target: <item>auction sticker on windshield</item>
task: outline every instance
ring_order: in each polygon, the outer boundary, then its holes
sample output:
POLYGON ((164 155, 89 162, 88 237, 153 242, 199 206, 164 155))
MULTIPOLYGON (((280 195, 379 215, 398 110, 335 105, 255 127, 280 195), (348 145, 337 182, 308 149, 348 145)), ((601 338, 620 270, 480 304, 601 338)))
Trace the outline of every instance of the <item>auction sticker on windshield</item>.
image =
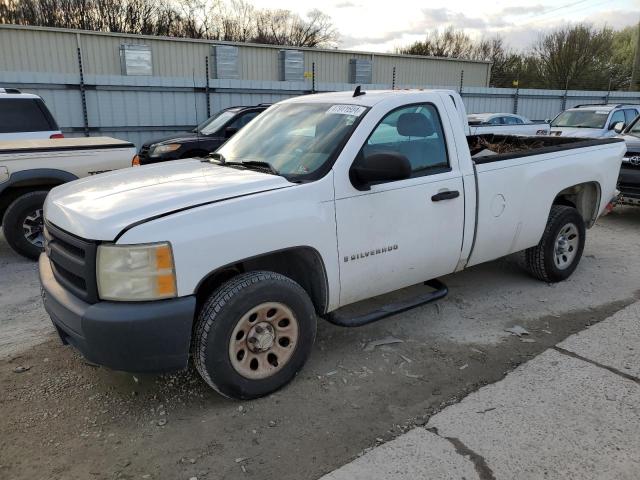
POLYGON ((326 114, 336 114, 347 115, 360 116, 366 109, 365 107, 356 105, 333 105, 327 110, 326 114))

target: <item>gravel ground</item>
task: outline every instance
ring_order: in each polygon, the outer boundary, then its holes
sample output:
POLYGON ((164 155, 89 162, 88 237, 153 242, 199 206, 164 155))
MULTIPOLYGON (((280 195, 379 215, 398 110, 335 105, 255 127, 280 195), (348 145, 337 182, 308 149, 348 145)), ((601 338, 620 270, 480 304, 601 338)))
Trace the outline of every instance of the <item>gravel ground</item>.
MULTIPOLYGON (((575 274, 565 283, 549 285, 531 279, 518 268, 514 258, 497 261, 445 278, 451 295, 439 303, 422 307, 358 329, 342 329, 321 321, 312 359, 294 382, 278 393, 253 402, 233 402, 221 398, 204 386, 193 369, 175 375, 135 376, 89 365, 71 349, 60 345, 40 304, 36 265, 13 254, 0 238, 0 478, 101 479, 124 478, 183 479, 244 478, 275 479, 315 478, 347 462, 364 449, 393 438, 414 425, 424 424, 429 414, 502 377, 509 371, 565 337, 603 319, 639 297, 640 259, 635 253, 640 245, 640 208, 619 208, 589 231, 583 259, 575 274), (503 330, 518 324, 531 333, 520 338, 503 330), (402 342, 367 348, 370 342, 391 337, 402 342)), ((395 298, 412 293, 409 289, 389 296, 395 298)))

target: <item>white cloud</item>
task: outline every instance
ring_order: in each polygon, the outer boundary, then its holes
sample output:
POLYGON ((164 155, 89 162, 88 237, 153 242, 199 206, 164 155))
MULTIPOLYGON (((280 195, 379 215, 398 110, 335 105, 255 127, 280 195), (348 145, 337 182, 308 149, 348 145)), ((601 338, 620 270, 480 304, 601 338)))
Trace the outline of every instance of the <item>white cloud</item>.
POLYGON ((250 0, 257 6, 265 8, 285 8, 304 14, 312 8, 319 8, 331 16, 337 29, 341 35, 340 48, 383 52, 392 51, 395 47, 407 45, 422 38, 433 29, 444 29, 449 25, 462 30, 476 38, 491 37, 497 34, 504 36, 508 44, 515 49, 526 49, 542 33, 567 23, 586 21, 598 26, 606 24, 614 28, 636 24, 640 16, 640 0, 522 0, 517 3, 512 0, 492 0, 488 3, 477 0, 431 0, 427 3, 423 0, 371 0, 334 0, 330 4, 307 0, 250 0))

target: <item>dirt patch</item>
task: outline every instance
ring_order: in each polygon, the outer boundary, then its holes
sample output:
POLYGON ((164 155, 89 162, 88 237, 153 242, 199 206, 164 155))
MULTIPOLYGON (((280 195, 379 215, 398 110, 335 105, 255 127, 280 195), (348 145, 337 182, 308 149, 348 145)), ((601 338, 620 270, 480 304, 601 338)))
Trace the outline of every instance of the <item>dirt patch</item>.
POLYGON ((192 368, 181 374, 158 376, 134 376, 89 365, 70 348, 61 346, 56 338, 0 364, 1 411, 0 477, 16 479, 36 478, 46 472, 48 478, 80 479, 137 478, 258 478, 289 479, 314 478, 346 462, 362 450, 392 438, 417 424, 424 424, 428 416, 483 385, 500 380, 507 372, 573 333, 607 317, 632 302, 633 298, 558 317, 548 316, 520 323, 531 334, 524 337, 510 336, 493 346, 438 341, 427 343, 409 341, 375 348, 371 353, 356 347, 347 339, 339 339, 344 331, 324 324, 320 331, 313 362, 290 387, 265 399, 244 403, 227 401, 208 390, 192 368), (329 366, 323 357, 340 357, 338 364, 329 366), (29 368, 20 374, 13 371, 19 366, 29 368))
MULTIPOLYGON (((60 479, 204 479, 236 478, 285 479, 315 478, 348 461, 363 450, 424 422, 429 415, 485 384, 501 379, 505 373, 571 334, 610 315, 633 300, 640 281, 640 257, 628 253, 640 249, 640 209, 624 208, 603 219, 588 234, 584 258, 574 275, 566 282, 550 285, 530 279, 511 258, 478 266, 445 279, 451 294, 441 302, 416 309, 361 328, 347 330, 320 321, 316 343, 310 362, 290 386, 264 399, 242 403, 225 400, 206 388, 193 369, 173 376, 135 376, 88 365, 71 349, 60 345, 39 302, 36 267, 8 252, 0 240, 0 427, 0 477, 15 480, 37 478, 60 479), (531 333, 521 339, 503 331, 518 324, 531 333), (390 337, 403 342, 366 349, 370 342, 390 337), (13 373, 17 367, 29 368, 21 373, 13 373)), ((390 295, 391 299, 411 292, 407 290, 390 295)))

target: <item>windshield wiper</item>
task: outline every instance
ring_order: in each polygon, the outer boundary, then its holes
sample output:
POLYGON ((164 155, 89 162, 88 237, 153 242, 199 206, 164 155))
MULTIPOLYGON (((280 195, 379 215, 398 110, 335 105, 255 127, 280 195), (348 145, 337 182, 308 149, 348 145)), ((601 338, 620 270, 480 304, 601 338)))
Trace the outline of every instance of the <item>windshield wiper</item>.
POLYGON ((272 174, 277 175, 281 174, 270 163, 262 161, 254 161, 250 160, 242 162, 231 161, 227 161, 225 157, 220 153, 214 152, 202 161, 210 162, 214 162, 221 166, 240 167, 245 169, 262 171, 267 170, 272 174))
POLYGON ((277 169, 274 168, 270 163, 263 161, 259 161, 247 160, 249 161, 237 162, 230 162, 226 161, 222 164, 226 165, 243 167, 247 169, 254 170, 268 170, 272 174, 276 175, 280 175, 277 169))

